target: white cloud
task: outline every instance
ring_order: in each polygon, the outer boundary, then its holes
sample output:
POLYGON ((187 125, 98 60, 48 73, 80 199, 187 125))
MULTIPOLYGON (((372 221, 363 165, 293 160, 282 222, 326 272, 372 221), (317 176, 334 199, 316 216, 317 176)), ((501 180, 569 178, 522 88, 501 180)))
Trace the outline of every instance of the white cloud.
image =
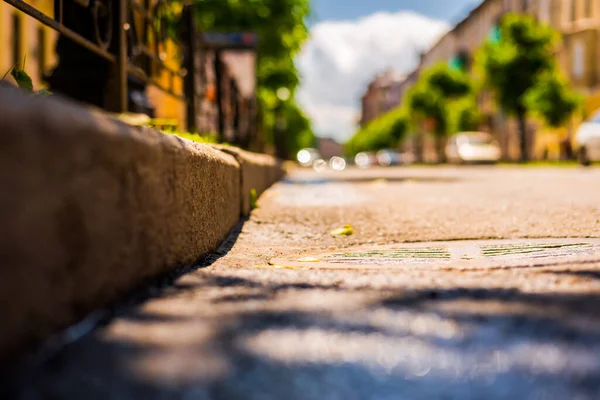
POLYGON ((345 141, 354 133, 360 110, 360 99, 368 83, 374 75, 390 67, 407 74, 417 65, 419 52, 428 48, 449 28, 446 22, 433 19, 411 12, 402 11, 395 13, 377 13, 356 21, 333 22, 329 21, 321 22, 312 28, 310 38, 296 61, 302 77, 302 84, 298 93, 299 102, 312 119, 317 135, 345 141))

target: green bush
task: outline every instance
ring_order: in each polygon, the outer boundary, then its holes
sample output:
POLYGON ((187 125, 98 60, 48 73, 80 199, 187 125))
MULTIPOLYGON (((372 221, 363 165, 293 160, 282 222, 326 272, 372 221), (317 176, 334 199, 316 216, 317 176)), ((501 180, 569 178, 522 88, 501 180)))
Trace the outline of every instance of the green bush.
POLYGON ((387 113, 372 121, 357 132, 346 144, 346 155, 351 157, 361 152, 372 151, 376 151, 387 148, 395 148, 404 140, 408 132, 409 125, 409 121, 408 117, 404 111, 400 109, 396 109, 387 113))
POLYGON ((467 97, 457 101, 453 104, 449 105, 449 114, 450 130, 452 134, 460 132, 469 132, 478 130, 482 119, 481 111, 480 111, 474 98, 472 97, 467 97))

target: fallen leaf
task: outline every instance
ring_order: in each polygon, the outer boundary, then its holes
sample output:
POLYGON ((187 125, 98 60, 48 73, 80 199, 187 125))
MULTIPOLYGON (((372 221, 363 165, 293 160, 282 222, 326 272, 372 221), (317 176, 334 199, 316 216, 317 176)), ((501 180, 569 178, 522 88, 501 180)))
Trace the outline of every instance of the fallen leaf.
POLYGON ((354 231, 351 225, 347 224, 342 228, 336 229, 329 233, 333 236, 350 236, 354 234, 354 231))
POLYGON ((306 269, 302 267, 287 266, 277 265, 255 265, 251 268, 260 269, 306 269))
POLYGON ((298 262, 319 262, 320 260, 319 258, 311 257, 309 257, 299 258, 298 262))

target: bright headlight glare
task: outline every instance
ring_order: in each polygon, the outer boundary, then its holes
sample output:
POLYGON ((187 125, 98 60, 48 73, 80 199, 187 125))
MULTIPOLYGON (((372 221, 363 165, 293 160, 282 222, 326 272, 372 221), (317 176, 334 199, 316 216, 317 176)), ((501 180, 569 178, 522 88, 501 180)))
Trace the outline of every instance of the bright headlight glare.
POLYGON ((307 150, 302 150, 298 152, 297 157, 298 162, 302 164, 306 164, 310 163, 311 159, 311 155, 309 151, 307 150))

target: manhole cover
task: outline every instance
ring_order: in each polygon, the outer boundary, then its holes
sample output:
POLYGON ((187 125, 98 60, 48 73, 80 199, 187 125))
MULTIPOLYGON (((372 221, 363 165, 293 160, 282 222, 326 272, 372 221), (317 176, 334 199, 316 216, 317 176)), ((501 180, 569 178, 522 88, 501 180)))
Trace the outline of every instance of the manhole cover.
POLYGON ((434 267, 479 268, 483 267, 544 265, 556 263, 600 260, 600 239, 521 239, 517 240, 465 241, 436 242, 403 244, 391 246, 376 246, 352 248, 323 254, 309 254, 292 259, 282 259, 278 258, 271 260, 271 264, 283 266, 305 268, 332 268, 336 269, 359 268, 413 268, 421 266, 434 267))

